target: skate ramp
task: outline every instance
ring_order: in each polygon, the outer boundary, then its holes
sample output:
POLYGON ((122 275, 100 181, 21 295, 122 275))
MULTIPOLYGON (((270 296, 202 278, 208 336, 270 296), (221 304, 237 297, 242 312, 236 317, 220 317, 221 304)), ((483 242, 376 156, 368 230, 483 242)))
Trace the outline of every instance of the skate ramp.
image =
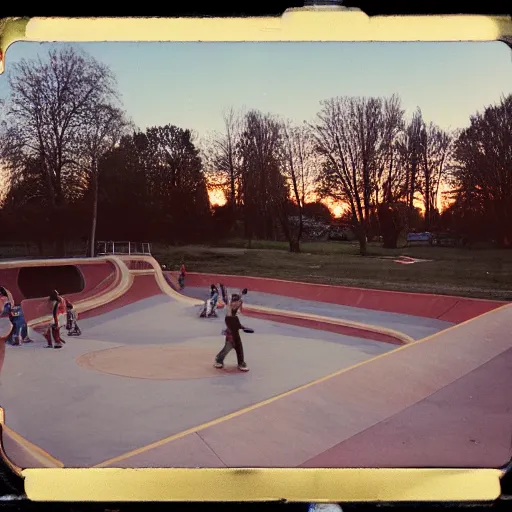
POLYGON ((511 460, 510 429, 512 422, 512 398, 507 391, 511 385, 512 339, 508 334, 512 326, 512 306, 507 305, 447 330, 342 370, 255 405, 106 461, 97 467, 150 467, 154 464, 176 467, 397 467, 501 468, 511 460))
MULTIPOLYGON (((393 329, 408 335, 417 340, 451 327, 453 323, 430 318, 420 317, 391 312, 371 310, 343 305, 300 299, 261 292, 251 291, 244 304, 250 306, 256 305, 279 310, 318 315, 323 317, 338 318, 393 329)), ((182 292, 188 296, 200 298, 204 296, 204 289, 189 286, 182 292)))
POLYGON ((0 283, 11 291, 16 304, 28 299, 28 296, 36 297, 32 290, 40 290, 44 287, 48 288, 39 297, 48 296, 52 289, 66 288, 66 275, 58 271, 65 267, 72 267, 82 277, 83 285, 80 291, 69 293, 66 289, 61 290, 72 300, 79 300, 84 297, 88 297, 95 293, 99 293, 110 286, 115 276, 115 264, 105 259, 56 259, 52 260, 28 260, 0 262, 0 283), (24 293, 19 285, 20 275, 23 269, 34 270, 22 288, 29 293, 24 293), (38 269, 40 275, 44 274, 42 283, 38 282, 38 269), (31 290, 30 281, 34 282, 31 290))
MULTIPOLYGON (((274 303, 245 304, 243 309, 246 316, 365 338, 399 345, 410 343, 435 330, 439 330, 505 304, 499 302, 421 294, 413 294, 290 282, 273 279, 188 273, 187 278, 187 287, 202 286, 207 290, 211 282, 222 282, 229 287, 248 287, 251 292, 264 293, 278 297, 287 297, 310 302, 302 308, 293 303, 290 308, 276 308, 274 303), (311 314, 311 302, 341 306, 335 313, 317 308, 311 314), (426 326, 422 329, 406 326, 407 322, 419 325, 419 318, 434 319, 439 325, 426 326), (403 317, 400 321, 396 318, 380 318, 378 313, 392 312, 403 317), (406 314, 410 318, 402 320, 406 314)), ((163 271, 155 259, 146 255, 132 256, 112 256, 97 258, 19 261, 0 262, 0 280, 21 302, 25 316, 31 330, 38 330, 51 319, 50 305, 46 297, 25 299, 16 280, 22 267, 42 268, 46 270, 67 265, 75 267, 83 279, 83 290, 65 295, 75 306, 80 318, 87 319, 155 295, 163 295, 185 306, 200 306, 205 300, 178 292, 176 273, 163 271)))
MULTIPOLYGON (((205 334, 210 334, 212 324, 198 320, 197 315, 204 301, 184 296, 176 292, 166 279, 158 264, 153 258, 145 256, 115 257, 89 259, 7 262, 0 265, 4 275, 16 275, 16 265, 42 266, 47 268, 73 264, 82 274, 84 283, 83 290, 66 296, 74 303, 79 315, 79 321, 87 333, 94 335, 95 328, 111 321, 113 332, 117 332, 124 341, 128 343, 130 332, 138 333, 140 329, 137 319, 127 323, 126 319, 135 319, 134 314, 142 309, 145 301, 156 299, 162 302, 164 309, 148 324, 153 327, 148 333, 151 339, 158 340, 157 325, 161 331, 161 339, 164 343, 169 335, 169 325, 165 320, 173 318, 188 319, 198 321, 205 334), (167 312, 167 304, 178 308, 174 316, 167 312), (122 325, 129 327, 123 331, 122 325), (123 321, 119 323, 120 314, 123 321)), ((56 467, 55 459, 44 451, 38 453, 32 442, 6 427, 4 434, 4 443, 9 453, 16 453, 15 459, 23 465, 28 464, 32 467, 56 467)), ((44 342, 38 331, 51 320, 47 297, 29 299, 22 299, 21 303, 34 340, 44 342)), ((103 366, 113 366, 112 361, 130 357, 145 361, 151 354, 141 354, 135 349, 131 356, 127 353, 114 351, 113 358, 104 362, 98 361, 96 355, 86 355, 73 364, 107 371, 103 366)), ((280 339, 272 325, 264 322, 258 330, 263 331, 252 339, 256 342, 262 334, 265 341, 270 333, 274 349, 290 338, 280 339), (270 329, 266 335, 264 326, 269 325, 270 329)), ((291 327, 283 327, 288 332, 297 332, 295 344, 309 346, 305 353, 315 349, 313 343, 318 343, 320 334, 304 339, 300 338, 301 327, 294 329, 293 322, 291 327)), ((206 347, 199 350, 188 364, 192 367, 202 360, 211 359, 211 349, 206 347)), ((46 374, 51 367, 47 365, 56 357, 45 351, 38 356, 38 364, 42 364, 41 369, 46 374), (43 357, 49 359, 47 363, 43 363, 43 357)), ((140 365, 134 369, 121 368, 112 371, 141 379, 140 365)), ((199 371, 198 378, 216 378, 218 374, 207 364, 207 372, 199 371)), ((370 354, 374 349, 379 353, 390 349, 385 347, 381 349, 370 341, 365 349, 370 354)), ((165 365, 157 371, 171 372, 173 380, 180 377, 176 375, 176 368, 165 365)), ((364 350, 344 358, 345 365, 355 357, 367 357, 364 350)), ((190 348, 170 352, 179 356, 178 360, 183 361, 183 352, 190 352, 190 348)), ((344 338, 349 345, 357 346, 359 338, 344 338)), ((87 341, 86 352, 94 351, 94 343, 87 341)), ((144 330, 134 336, 134 344, 139 341, 144 330)), ((275 316, 274 320, 282 324, 288 324, 275 316)), ((163 364, 156 357, 153 365, 163 364)), ((307 372, 303 371, 300 379, 307 378, 307 372)), ((69 342, 66 346, 66 354, 71 350, 69 342)), ((25 352, 33 347, 22 347, 25 352)), ((16 282, 10 285, 16 290, 16 282)), ((176 331, 177 326, 173 325, 171 330, 176 331)), ((182 334, 186 340, 186 328, 182 334)), ((63 370, 55 368, 56 374, 63 370)), ((18 296, 23 297, 18 287, 18 296)), ((12 405, 9 411, 15 411, 12 405)), ((216 335, 212 340, 219 340, 216 335)), ((321 330, 317 324, 316 330, 321 330)), ((32 388, 38 385, 34 382, 32 388)), ((332 336, 333 341, 338 338, 332 336)))
MULTIPOLYGON (((186 296, 176 290, 176 281, 173 274, 164 273, 156 260, 150 256, 110 256, 101 258, 18 261, 0 262, 0 278, 4 277, 20 299, 29 328, 37 331, 51 319, 50 303, 46 297, 25 299, 15 279, 21 266, 49 268, 73 265, 82 276, 85 287, 79 292, 65 295, 75 306, 80 318, 89 318, 157 294, 163 294, 185 306, 202 306, 204 300, 186 296)), ((407 334, 391 328, 342 318, 332 318, 293 311, 284 311, 259 305, 251 305, 244 308, 245 315, 252 317, 345 334, 395 344, 403 344, 412 342, 413 338, 407 334)))
MULTIPOLYGON (((188 272, 186 280, 186 286, 195 287, 207 287, 212 283, 222 283, 229 287, 246 287, 255 292, 262 292, 279 296, 334 304, 370 310, 381 311, 435 319, 451 323, 461 323, 509 303, 502 301, 494 301, 443 295, 391 291, 287 281, 269 278, 212 274, 207 274, 188 272)), ((167 273, 175 276, 176 272, 167 273)))
MULTIPOLYGON (((47 295, 35 298, 26 298, 19 285, 20 270, 27 267, 33 269, 32 275, 37 277, 37 268, 44 270, 45 280, 50 283, 51 270, 72 267, 81 275, 83 285, 80 291, 64 295, 74 304, 80 318, 89 318, 157 294, 163 294, 185 305, 200 305, 203 301, 187 298, 175 292, 165 279, 158 264, 154 258, 146 256, 107 256, 96 258, 72 258, 68 259, 12 261, 0 262, 0 283, 11 292, 15 301, 21 304, 31 335, 39 339, 38 331, 51 320, 51 306, 48 297, 52 289, 60 290, 58 280, 59 272, 55 271, 56 281, 55 286, 48 286, 47 295)), ((42 291, 43 287, 39 284, 33 287, 42 291)))
MULTIPOLYGON (((506 459, 510 452, 503 445, 511 420, 510 395, 492 389, 492 373, 501 388, 510 385, 510 359, 503 356, 512 344, 508 334, 512 316, 510 306, 503 307, 403 347, 327 330, 325 324, 347 327, 346 320, 249 304, 242 312, 255 329, 256 334, 244 337, 251 366, 249 374, 240 374, 231 365, 222 374, 212 370, 211 359, 220 347, 222 319, 198 319, 198 311, 204 300, 175 292, 153 257, 95 257, 94 264, 111 267, 110 276, 89 280, 90 287, 75 301, 84 336, 68 341, 63 351, 39 350, 40 346, 9 348, 10 363, 0 376, 8 427, 3 434, 6 452, 17 464, 32 467, 87 466, 110 467, 136 467, 345 466, 356 462, 360 450, 362 465, 386 465, 386 460, 409 467, 422 467, 426 449, 429 459, 454 467, 467 462, 490 467, 506 459), (387 458, 363 449, 364 445, 386 448, 387 458), (284 317, 297 322, 308 318, 310 325, 288 324, 284 317), (372 430, 384 440, 363 437, 372 430), (256 317, 269 309, 272 319, 256 317), (482 427, 484 418, 489 424, 488 431, 482 427), (50 411, 58 411, 58 422, 50 411), (486 402, 484 394, 495 396, 486 402)), ((26 300, 31 326, 37 327, 50 319, 44 308, 46 298, 26 300)), ((74 260, 87 280, 87 260, 74 260)), ((249 277, 230 285, 249 287, 249 277)), ((212 280, 208 278, 205 295, 212 280)))
MULTIPOLYGON (((86 259, 52 260, 22 262, 23 266, 27 265, 48 268, 66 265, 73 265, 81 274, 85 283, 82 291, 65 295, 73 303, 80 317, 88 318, 156 294, 164 294, 169 296, 173 299, 189 305, 198 305, 199 301, 185 298, 175 292, 167 283, 157 263, 153 258, 145 256, 141 257, 107 256, 102 258, 86 259)), ((34 328, 50 320, 51 313, 48 298, 45 296, 31 299, 22 299, 21 303, 27 322, 30 327, 34 328)), ((7 268, 6 275, 13 275, 12 269, 7 268)), ((16 262, 8 262, 5 266, 14 266, 16 262)), ((17 286, 13 284, 19 295, 23 297, 17 286)), ((0 278, 2 269, 2 263, 0 263, 0 278)))
MULTIPOLYGON (((239 372, 231 356, 224 371, 215 370, 212 364, 214 356, 222 346, 223 318, 199 319, 197 308, 184 305, 161 293, 84 320, 80 324, 83 334, 80 338, 69 338, 63 351, 46 350, 40 347, 9 348, 9 363, 1 376, 6 385, 3 401, 9 426, 25 438, 38 445, 68 466, 90 466, 146 444, 248 406, 289 390, 333 371, 394 349, 393 345, 254 319, 248 324, 256 330, 255 334, 245 337, 247 357, 255 372, 253 377, 239 372), (59 421, 55 422, 49 411, 58 411, 59 421), (30 400, 19 400, 30 389, 30 400), (15 386, 20 372, 25 377, 15 386), (27 360, 34 361, 27 373, 27 360), (29 419, 38 417, 37 425, 29 419)), ((17 462, 16 454, 8 451, 8 455, 17 462)))

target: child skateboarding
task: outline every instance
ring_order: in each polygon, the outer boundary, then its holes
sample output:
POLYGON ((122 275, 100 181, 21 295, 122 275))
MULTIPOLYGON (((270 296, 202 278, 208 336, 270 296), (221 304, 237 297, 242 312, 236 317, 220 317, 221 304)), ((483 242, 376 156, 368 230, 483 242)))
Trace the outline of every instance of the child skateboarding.
MULTIPOLYGON (((226 307, 229 303, 229 296, 228 289, 224 284, 220 283, 219 286, 221 295, 221 299, 226 307)), ((240 290, 239 294, 243 301, 243 296, 245 296, 248 292, 248 290, 249 289, 245 288, 240 290)))
POLYGON ((182 263, 180 269, 179 275, 178 278, 178 282, 180 290, 183 290, 185 286, 186 268, 184 264, 185 263, 182 263))
POLYGON ((81 336, 81 331, 77 323, 77 315, 73 304, 68 301, 65 297, 66 307, 66 316, 67 314, 66 323, 66 329, 68 332, 68 336, 81 336))
POLYGON ((55 290, 49 295, 49 300, 52 310, 52 319, 44 335, 48 343, 46 348, 50 348, 61 349, 65 342, 60 335, 60 324, 61 317, 67 313, 67 309, 66 300, 58 294, 59 293, 55 290))
POLYGON ((225 336, 225 345, 217 355, 215 359, 214 367, 220 369, 224 368, 224 362, 225 358, 230 351, 235 349, 237 357, 238 369, 242 371, 250 371, 245 361, 242 342, 239 331, 242 330, 250 334, 254 331, 241 325, 240 320, 237 314, 243 302, 241 294, 233 294, 230 302, 227 308, 225 320, 226 328, 223 332, 225 336))
POLYGON ((217 305, 219 297, 219 291, 216 285, 212 284, 210 287, 210 296, 205 302, 200 314, 200 318, 205 318, 216 317, 218 316, 216 312, 217 305))
POLYGON ((32 341, 28 335, 28 327, 26 322, 24 316, 21 305, 15 305, 11 307, 10 317, 13 327, 11 335, 11 344, 15 346, 28 343, 32 343, 32 341))

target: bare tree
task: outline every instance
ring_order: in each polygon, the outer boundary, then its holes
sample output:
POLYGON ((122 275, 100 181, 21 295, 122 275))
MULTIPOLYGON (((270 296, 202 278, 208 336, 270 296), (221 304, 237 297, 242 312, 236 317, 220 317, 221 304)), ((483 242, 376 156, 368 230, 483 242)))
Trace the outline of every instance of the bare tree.
POLYGON ((77 145, 82 147, 82 159, 88 175, 87 184, 91 191, 93 204, 90 243, 90 256, 95 257, 95 245, 98 210, 99 180, 99 162, 103 155, 112 150, 119 142, 124 134, 128 134, 128 128, 133 128, 126 118, 124 112, 119 108, 111 104, 95 104, 87 113, 77 145))
POLYGON ((421 110, 418 108, 413 115, 411 120, 399 135, 396 142, 397 152, 397 160, 396 164, 402 175, 400 197, 404 197, 407 205, 412 212, 415 208, 414 201, 416 197, 417 189, 417 185, 419 178, 419 168, 421 157, 421 135, 424 125, 421 110))
MULTIPOLYGON (((241 166, 241 197, 243 208, 245 227, 245 233, 250 242, 254 235, 263 238, 274 238, 276 221, 283 222, 285 205, 289 198, 287 193, 285 180, 281 172, 282 155, 281 124, 274 116, 253 110, 247 113, 244 118, 243 131, 237 149, 241 166)), ((286 228, 286 224, 281 227, 286 228)))
POLYGON ((290 237, 289 242, 291 252, 300 252, 300 242, 303 231, 303 212, 308 196, 313 192, 318 174, 318 158, 315 151, 313 137, 309 129, 305 126, 296 127, 289 122, 283 122, 282 127, 283 155, 283 172, 297 209, 298 217, 298 224, 294 235, 289 228, 290 237))
POLYGON ((470 126, 461 131, 454 145, 456 164, 451 171, 451 182, 456 192, 456 200, 472 223, 483 224, 485 232, 496 240, 499 245, 506 247, 512 245, 512 163, 512 94, 501 99, 500 103, 487 107, 483 113, 477 113, 471 117, 470 126))
POLYGON ((12 175, 21 174, 27 162, 36 162, 41 182, 44 182, 49 204, 57 220, 61 209, 76 191, 76 186, 82 183, 85 178, 83 174, 80 136, 92 110, 99 104, 108 104, 116 95, 116 85, 114 77, 109 69, 84 52, 71 47, 50 50, 46 59, 23 60, 14 64, 9 71, 10 96, 7 102, 4 124, 2 128, 3 152, 3 163, 12 175))
POLYGON ((441 129, 432 122, 428 126, 424 126, 421 131, 421 139, 420 167, 421 171, 420 188, 424 204, 425 212, 425 221, 426 229, 429 230, 432 225, 433 215, 438 209, 439 190, 447 173, 447 166, 450 154, 452 139, 449 133, 441 129))
POLYGON ((375 202, 377 206, 382 203, 390 203, 395 202, 401 198, 404 176, 397 162, 397 142, 404 128, 404 111, 401 105, 401 101, 398 95, 393 95, 389 98, 384 98, 382 106, 382 132, 380 140, 380 144, 377 153, 377 180, 375 191, 375 202))
MULTIPOLYGON (((318 151, 325 161, 319 177, 319 192, 337 201, 347 203, 350 210, 353 224, 357 234, 362 255, 367 254, 367 238, 370 218, 375 206, 375 192, 379 184, 379 176, 385 160, 385 153, 389 152, 389 142, 393 137, 397 130, 390 122, 386 123, 385 108, 384 101, 380 98, 338 97, 323 102, 315 124, 312 127, 318 151)), ((388 119, 394 119, 398 123, 400 115, 390 115, 388 119)), ((388 100, 390 105, 395 105, 394 100, 388 100)))
POLYGON ((243 126, 243 113, 237 111, 231 107, 223 113, 224 133, 215 133, 206 141, 203 153, 206 171, 209 179, 210 185, 223 191, 226 197, 228 203, 234 213, 239 205, 241 168, 239 153, 237 150, 239 144, 243 126))

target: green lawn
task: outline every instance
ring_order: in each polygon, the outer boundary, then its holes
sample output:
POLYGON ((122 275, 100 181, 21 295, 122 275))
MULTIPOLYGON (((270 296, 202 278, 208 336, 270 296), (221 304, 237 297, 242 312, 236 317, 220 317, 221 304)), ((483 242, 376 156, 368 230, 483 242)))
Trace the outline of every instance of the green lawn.
POLYGON ((245 249, 243 241, 235 240, 222 247, 195 246, 169 247, 153 246, 153 253, 160 263, 177 271, 182 258, 189 271, 272 277, 289 280, 406 291, 448 294, 504 300, 512 300, 512 251, 487 249, 466 249, 443 247, 415 246, 393 250, 384 249, 378 244, 369 244, 369 256, 359 257, 357 244, 348 242, 327 242, 305 243, 301 244, 302 254, 292 254, 287 251, 287 244, 278 242, 252 242, 252 249, 245 249), (394 262, 392 258, 401 255, 432 260, 408 265, 402 265, 394 262))

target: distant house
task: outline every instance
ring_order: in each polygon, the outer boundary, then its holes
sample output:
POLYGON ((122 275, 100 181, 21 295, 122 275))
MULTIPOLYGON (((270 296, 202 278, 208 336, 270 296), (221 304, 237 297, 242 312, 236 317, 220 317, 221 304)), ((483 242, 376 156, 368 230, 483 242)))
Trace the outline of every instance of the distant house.
MULTIPOLYGON (((327 223, 316 220, 310 217, 303 216, 302 220, 303 224, 303 234, 302 239, 305 241, 309 240, 312 241, 319 240, 323 240, 327 239, 329 230, 329 226, 327 223)), ((290 216, 289 219, 292 225, 298 226, 299 222, 299 216, 290 216)))
POLYGON ((352 241, 356 239, 356 237, 350 224, 340 219, 335 219, 331 224, 329 230, 328 239, 334 241, 352 241))

